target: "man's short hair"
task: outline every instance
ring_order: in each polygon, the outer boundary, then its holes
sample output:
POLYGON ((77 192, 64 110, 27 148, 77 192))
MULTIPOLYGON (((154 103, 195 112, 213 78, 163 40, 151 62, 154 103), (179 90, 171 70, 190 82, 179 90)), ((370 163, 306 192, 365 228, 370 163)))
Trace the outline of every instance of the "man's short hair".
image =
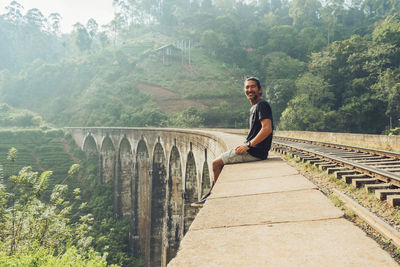
POLYGON ((245 81, 245 82, 248 81, 255 81, 257 83, 257 87, 260 88, 261 88, 261 85, 259 79, 256 77, 247 77, 245 81))

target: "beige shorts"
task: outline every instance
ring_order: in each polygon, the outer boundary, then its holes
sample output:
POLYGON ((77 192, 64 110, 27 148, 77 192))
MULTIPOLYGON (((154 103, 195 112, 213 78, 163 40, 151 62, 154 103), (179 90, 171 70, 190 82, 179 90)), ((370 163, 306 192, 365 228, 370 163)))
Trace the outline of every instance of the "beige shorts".
POLYGON ((229 164, 240 163, 256 161, 262 160, 258 158, 253 156, 246 152, 245 153, 240 155, 236 153, 235 149, 233 149, 231 150, 223 153, 217 158, 221 158, 224 164, 229 164))

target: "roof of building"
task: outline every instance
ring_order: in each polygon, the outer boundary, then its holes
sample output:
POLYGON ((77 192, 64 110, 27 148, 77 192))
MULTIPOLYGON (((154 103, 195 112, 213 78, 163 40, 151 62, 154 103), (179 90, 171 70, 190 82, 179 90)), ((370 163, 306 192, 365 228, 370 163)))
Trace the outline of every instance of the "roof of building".
POLYGON ((156 49, 156 51, 160 51, 165 49, 170 48, 177 50, 179 50, 180 52, 181 49, 172 44, 167 44, 169 45, 165 45, 156 49))

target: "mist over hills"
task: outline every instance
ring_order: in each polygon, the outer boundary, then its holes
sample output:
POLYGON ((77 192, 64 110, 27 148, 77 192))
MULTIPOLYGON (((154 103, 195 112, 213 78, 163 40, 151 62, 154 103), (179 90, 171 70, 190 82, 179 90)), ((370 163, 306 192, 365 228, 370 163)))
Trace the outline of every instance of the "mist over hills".
POLYGON ((173 120, 177 113, 186 114, 186 120, 196 120, 196 124, 204 123, 198 115, 201 110, 219 107, 221 103, 228 101, 235 103, 247 104, 242 98, 240 75, 229 69, 220 62, 210 57, 199 49, 191 48, 191 60, 190 65, 187 57, 179 53, 163 61, 163 56, 156 53, 156 49, 162 46, 161 42, 156 41, 160 38, 154 37, 140 42, 130 41, 116 48, 105 49, 100 52, 87 55, 76 58, 68 58, 56 63, 37 62, 31 65, 30 70, 8 78, 3 83, 2 100, 12 106, 31 110, 41 115, 44 120, 59 126, 174 126, 173 120))
POLYGON ((400 41, 399 1, 365 1, 347 3, 310 1, 199 1, 157 0, 136 2, 121 0, 115 2, 116 18, 101 30, 95 20, 89 20, 86 25, 77 22, 72 33, 61 35, 57 27, 58 16, 44 18, 38 10, 31 10, 22 15, 15 3, 9 13, 0 16, 0 62, 0 101, 17 108, 30 109, 55 126, 158 126, 181 127, 245 127, 249 105, 242 95, 242 80, 245 75, 253 75, 261 78, 265 98, 271 103, 276 127, 281 129, 298 130, 378 133, 387 132, 399 126, 400 110, 397 105, 400 93, 400 41))

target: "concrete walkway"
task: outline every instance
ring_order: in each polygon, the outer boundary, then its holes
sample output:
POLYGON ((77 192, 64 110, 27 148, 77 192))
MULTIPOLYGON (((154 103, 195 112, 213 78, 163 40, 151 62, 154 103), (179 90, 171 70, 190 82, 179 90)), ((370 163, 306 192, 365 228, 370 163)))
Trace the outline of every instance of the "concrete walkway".
POLYGON ((359 228, 343 218, 343 212, 337 208, 308 180, 276 155, 272 154, 269 160, 252 163, 229 165, 225 167, 210 197, 195 219, 181 243, 177 256, 167 266, 193 266, 200 267, 225 266, 229 267, 240 266, 367 266, 399 266, 396 262, 359 228))

